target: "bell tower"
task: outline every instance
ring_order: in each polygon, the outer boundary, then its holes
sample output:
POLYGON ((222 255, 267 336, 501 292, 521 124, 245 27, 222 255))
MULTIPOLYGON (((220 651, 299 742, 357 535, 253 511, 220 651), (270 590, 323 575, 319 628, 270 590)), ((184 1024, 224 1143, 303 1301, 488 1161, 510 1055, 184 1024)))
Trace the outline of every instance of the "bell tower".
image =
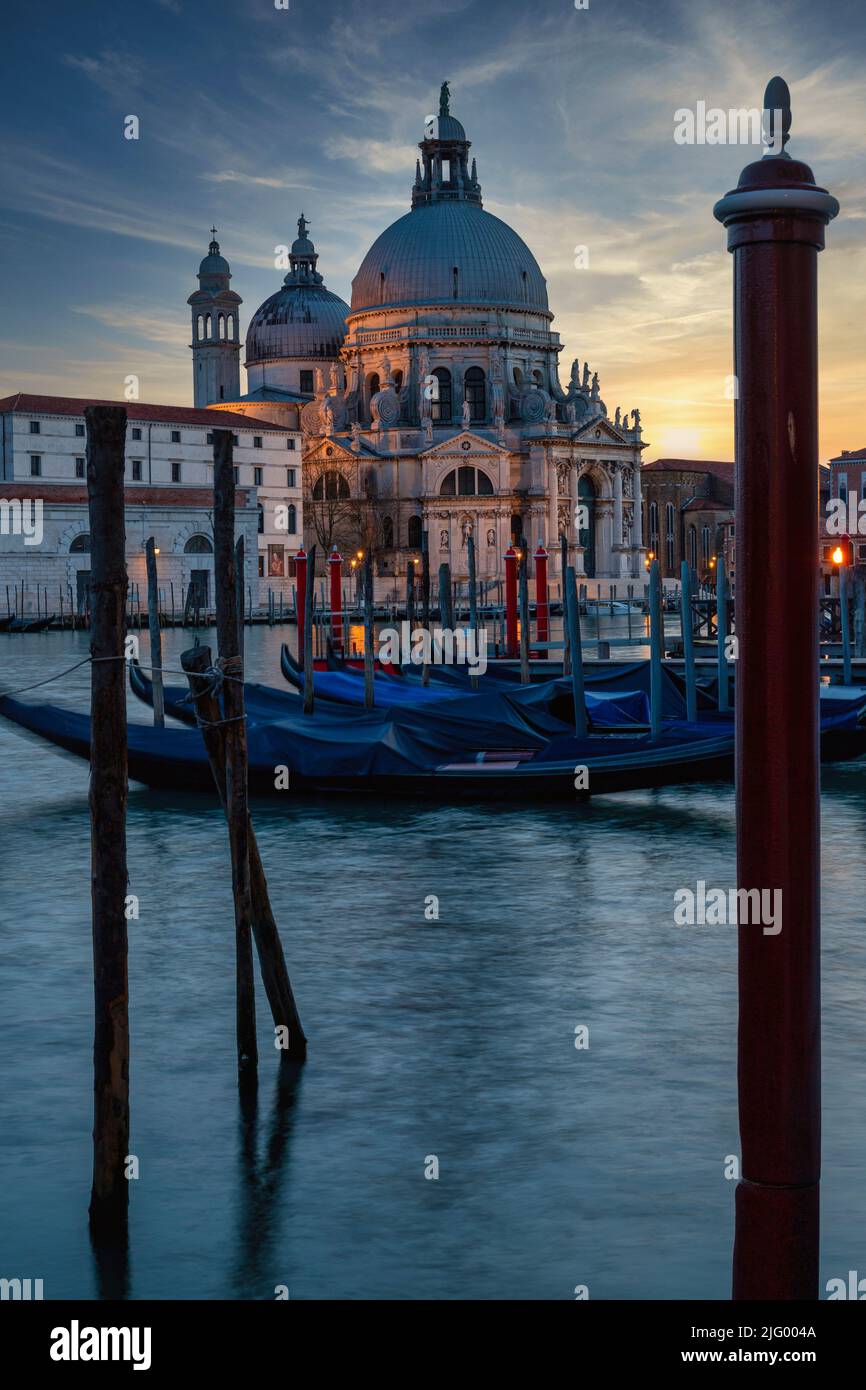
POLYGON ((215 228, 211 228, 212 237, 207 256, 201 261, 198 273, 199 287, 188 299, 192 318, 193 390, 195 407, 204 407, 215 402, 239 400, 240 392, 240 346, 238 316, 241 297, 229 288, 231 276, 229 263, 221 256, 215 228))

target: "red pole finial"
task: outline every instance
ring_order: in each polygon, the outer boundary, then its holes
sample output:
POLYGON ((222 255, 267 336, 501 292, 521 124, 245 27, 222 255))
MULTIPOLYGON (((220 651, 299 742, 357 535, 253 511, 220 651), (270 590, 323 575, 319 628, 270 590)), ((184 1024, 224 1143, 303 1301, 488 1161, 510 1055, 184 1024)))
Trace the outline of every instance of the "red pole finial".
POLYGON ((302 545, 295 558, 296 572, 296 609, 298 644, 298 657, 299 663, 303 668, 304 658, 305 616, 307 581, 307 569, 308 557, 302 545))
POLYGON ((517 590, 517 553, 511 544, 505 554, 506 641, 506 656, 511 657, 516 657, 518 653, 518 613, 517 590))

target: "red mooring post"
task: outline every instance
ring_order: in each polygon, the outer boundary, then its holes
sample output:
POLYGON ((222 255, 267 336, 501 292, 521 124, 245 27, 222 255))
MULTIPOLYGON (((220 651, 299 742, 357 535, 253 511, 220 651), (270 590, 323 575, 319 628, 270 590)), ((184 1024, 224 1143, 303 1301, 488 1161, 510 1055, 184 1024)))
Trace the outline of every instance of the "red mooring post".
POLYGON ((783 152, 790 123, 790 94, 781 78, 773 78, 764 95, 765 126, 778 150, 744 168, 737 188, 715 204, 714 214, 728 231, 728 249, 734 254, 734 318, 736 397, 736 768, 738 888, 781 891, 781 931, 739 918, 739 987, 738 1078, 742 1174, 736 1192, 733 1298, 740 1300, 812 1300, 818 1298, 818 1202, 820 1167, 819 827, 817 413, 817 252, 823 248, 826 223, 838 213, 838 201, 816 185, 810 168, 783 152))
POLYGON ((543 544, 540 541, 534 555, 536 590, 536 638, 538 642, 549 642, 548 563, 548 556, 543 544))
POLYGON ((517 555, 512 544, 505 553, 505 565, 506 628, 506 656, 512 658, 518 655, 517 575, 517 555))
POLYGON ((298 652, 298 664, 303 668, 305 647, 305 621, 307 578, 307 555, 302 545, 295 558, 296 566, 296 605, 298 652))
POLYGON ((328 558, 330 581, 331 635, 335 648, 342 647, 342 569, 343 561, 335 544, 328 558))

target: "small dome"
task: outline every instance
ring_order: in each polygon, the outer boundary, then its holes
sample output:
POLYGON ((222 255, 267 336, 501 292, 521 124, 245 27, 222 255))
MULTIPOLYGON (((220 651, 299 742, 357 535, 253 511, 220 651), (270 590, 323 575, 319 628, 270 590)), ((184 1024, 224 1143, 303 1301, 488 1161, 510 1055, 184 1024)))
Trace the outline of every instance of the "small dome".
POLYGON ((230 276, 230 266, 226 259, 220 254, 209 254, 201 261, 198 273, 199 276, 211 276, 215 275, 226 276, 230 276))
POLYGON ((348 307, 344 301, 321 285, 307 285, 285 285, 262 304, 250 322, 246 339, 246 365, 287 357, 337 359, 345 336, 348 307))
POLYGON ((384 306, 460 303, 478 305, 499 305, 548 313, 547 283, 531 251, 512 227, 471 201, 440 201, 418 206, 387 228, 369 250, 353 282, 352 312, 384 306))
POLYGON ((449 114, 441 114, 435 118, 436 126, 436 133, 434 138, 440 141, 449 142, 455 141, 466 142, 467 138, 465 129, 459 120, 449 114))

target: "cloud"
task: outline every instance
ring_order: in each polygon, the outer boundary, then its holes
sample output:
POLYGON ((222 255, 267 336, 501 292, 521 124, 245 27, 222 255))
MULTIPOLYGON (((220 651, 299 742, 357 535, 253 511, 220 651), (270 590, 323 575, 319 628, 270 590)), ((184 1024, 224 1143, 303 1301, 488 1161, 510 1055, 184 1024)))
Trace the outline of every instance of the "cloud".
POLYGON ((105 48, 97 57, 65 54, 62 59, 65 65, 79 72, 104 93, 115 100, 127 98, 136 93, 142 85, 144 74, 133 55, 122 49, 105 48))
POLYGON ((379 172, 393 173, 402 169, 413 171, 417 148, 397 142, 375 139, 363 139, 347 136, 337 136, 326 139, 323 150, 329 159, 348 159, 361 168, 379 172))

